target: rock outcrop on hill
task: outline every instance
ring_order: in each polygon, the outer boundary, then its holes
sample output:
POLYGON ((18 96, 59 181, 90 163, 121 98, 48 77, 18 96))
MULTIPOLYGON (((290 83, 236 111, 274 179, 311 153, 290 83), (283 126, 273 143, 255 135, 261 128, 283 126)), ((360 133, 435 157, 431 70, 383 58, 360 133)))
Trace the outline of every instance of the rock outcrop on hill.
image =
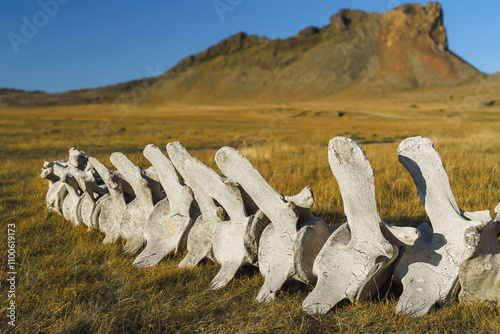
POLYGON ((269 101, 304 100, 328 97, 345 90, 377 93, 440 86, 452 86, 473 80, 483 74, 449 50, 446 31, 443 24, 443 12, 440 3, 432 2, 424 6, 420 4, 404 5, 383 13, 375 13, 343 9, 331 17, 329 24, 321 28, 309 27, 302 30, 295 36, 285 39, 271 40, 241 32, 226 39, 200 53, 186 57, 174 67, 158 77, 88 90, 75 91, 59 94, 27 94, 22 98, 8 100, 6 94, 0 95, 1 102, 8 105, 17 102, 28 104, 72 104, 113 102, 141 86, 148 88, 147 100, 157 103, 172 101, 194 103, 219 103, 255 100, 269 101))

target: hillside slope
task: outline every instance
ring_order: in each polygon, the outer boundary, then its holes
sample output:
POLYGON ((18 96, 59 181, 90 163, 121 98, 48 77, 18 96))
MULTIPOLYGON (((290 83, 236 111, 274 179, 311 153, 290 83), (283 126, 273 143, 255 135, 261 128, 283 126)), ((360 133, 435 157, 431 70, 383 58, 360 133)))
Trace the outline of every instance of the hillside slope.
MULTIPOLYGON (((378 93, 441 86, 453 86, 471 81, 483 74, 464 61, 448 49, 447 37, 443 22, 443 13, 439 3, 429 3, 424 6, 419 4, 402 6, 381 14, 364 12, 356 10, 342 10, 330 18, 329 24, 321 28, 307 27, 291 38, 273 40, 244 33, 234 35, 198 54, 189 56, 159 77, 95 89, 69 92, 60 94, 31 94, 22 99, 25 105, 100 103, 126 99, 135 87, 138 92, 141 86, 148 87, 148 92, 143 100, 148 100, 156 104, 171 102, 198 103, 231 103, 241 101, 259 101, 280 102, 286 100, 307 100, 331 97, 342 91, 353 91, 359 93, 378 93)), ((1 103, 8 105, 15 101, 9 102, 4 93, 1 103)))
POLYGON ((331 18, 330 23, 321 29, 310 27, 303 30, 296 36, 283 40, 269 40, 241 33, 231 37, 203 53, 187 58, 163 76, 163 87, 158 90, 158 101, 183 99, 187 102, 195 96, 199 101, 210 102, 221 100, 232 100, 262 98, 266 99, 307 99, 332 95, 342 90, 349 90, 381 92, 427 87, 456 85, 477 77, 480 73, 448 49, 446 31, 444 27, 441 6, 437 3, 430 3, 423 7, 419 5, 405 5, 385 13, 380 14, 349 10, 342 10, 331 18), (229 49, 233 52, 222 52, 229 49))

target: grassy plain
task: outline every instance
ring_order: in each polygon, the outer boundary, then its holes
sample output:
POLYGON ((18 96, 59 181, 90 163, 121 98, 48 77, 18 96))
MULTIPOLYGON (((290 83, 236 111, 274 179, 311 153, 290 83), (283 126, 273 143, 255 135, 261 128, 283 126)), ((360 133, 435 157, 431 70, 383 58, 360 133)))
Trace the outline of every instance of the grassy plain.
MULTIPOLYGON (((217 265, 207 262, 187 272, 176 268, 183 254, 166 258, 153 268, 140 270, 132 267, 133 258, 125 256, 121 250, 123 242, 104 246, 100 232, 73 226, 57 214, 49 213, 45 206, 46 183, 39 176, 43 161, 66 158, 68 149, 74 146, 110 166, 109 155, 115 151, 123 152, 139 165, 146 167, 148 163, 141 153, 146 144, 153 143, 163 149, 169 141, 180 140, 192 154, 215 169, 214 156, 217 149, 225 145, 237 148, 250 160, 274 188, 285 194, 295 194, 308 184, 314 189, 316 201, 312 211, 333 226, 345 221, 341 197, 327 160, 327 144, 330 139, 340 135, 350 137, 362 144, 375 172, 378 203, 382 219, 396 225, 416 226, 427 218, 410 175, 398 162, 397 147, 402 139, 415 134, 430 137, 443 158, 457 201, 463 210, 493 209, 500 199, 500 106, 456 109, 449 100, 398 95, 389 97, 284 105, 236 106, 143 106, 129 110, 106 105, 20 109, 0 108, 0 230, 2 262, 7 263, 7 223, 16 224, 18 281, 16 287, 17 333, 163 333, 167 332, 250 333, 270 332, 303 333, 307 332, 500 333, 500 309, 481 304, 465 305, 455 302, 433 309, 430 314, 419 319, 395 315, 398 287, 384 288, 377 298, 354 305, 343 303, 325 316, 308 316, 301 309, 301 303, 312 287, 291 285, 285 288, 274 303, 258 306, 253 301, 264 279, 257 271, 246 271, 220 291, 211 291, 209 283, 219 269, 217 265)), ((0 333, 13 330, 6 323, 6 303, 1 304, 0 333)), ((6 270, 1 269, 0 294, 5 301, 7 295, 6 270)))

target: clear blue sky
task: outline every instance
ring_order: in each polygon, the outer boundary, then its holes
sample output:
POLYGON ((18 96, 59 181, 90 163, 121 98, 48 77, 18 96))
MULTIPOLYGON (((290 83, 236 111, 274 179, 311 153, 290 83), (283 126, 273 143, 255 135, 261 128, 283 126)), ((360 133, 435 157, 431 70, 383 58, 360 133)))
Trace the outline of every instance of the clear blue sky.
MULTIPOLYGON (((222 21, 214 6, 214 0, 1 0, 0 5, 0 87, 58 92, 74 89, 98 87, 148 76, 147 66, 164 72, 186 56, 199 52, 227 37, 240 31, 275 38, 286 38, 311 25, 323 27, 340 8, 361 9, 367 11, 382 12, 406 2, 395 0, 372 0, 368 1, 344 0, 333 1, 321 0, 304 1, 292 0, 217 0, 231 7, 223 16, 222 21), (42 7, 44 3, 47 10, 52 15, 44 14, 42 7), (14 41, 18 52, 12 46, 9 36, 14 41), (37 31, 28 28, 35 23, 37 31)), ((486 1, 442 0, 450 49, 483 72, 490 73, 500 72, 500 1, 486 1)))

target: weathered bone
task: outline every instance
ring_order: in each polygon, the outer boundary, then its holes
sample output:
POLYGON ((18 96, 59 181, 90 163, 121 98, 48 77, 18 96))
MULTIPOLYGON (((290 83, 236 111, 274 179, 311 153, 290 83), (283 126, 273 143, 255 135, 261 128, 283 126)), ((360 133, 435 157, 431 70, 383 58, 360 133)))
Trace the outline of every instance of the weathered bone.
MULTIPOLYGON (((60 160, 52 162, 45 161, 42 170, 41 178, 49 180, 49 190, 47 191, 46 204, 49 210, 62 214, 64 200, 68 194, 67 187, 61 180, 62 176, 65 176, 64 169, 70 164, 82 170, 86 167, 87 157, 82 150, 81 152, 71 147, 69 151, 69 160, 60 160), (54 170, 55 165, 61 167, 54 170)), ((67 205, 69 208, 69 199, 67 205)))
POLYGON ((92 215, 97 199, 107 193, 109 192, 105 187, 100 187, 97 182, 91 168, 86 171, 82 171, 70 164, 67 167, 69 172, 76 179, 80 189, 83 191, 83 195, 78 199, 76 210, 76 218, 77 224, 84 224, 90 228, 95 227, 92 222, 92 215))
POLYGON ((491 302, 500 304, 500 241, 497 239, 500 232, 500 204, 495 208, 496 218, 492 222, 480 227, 471 227, 465 231, 465 240, 466 248, 460 268, 459 273, 459 279, 461 287, 459 297, 461 301, 468 301, 491 302))
POLYGON ((43 167, 44 168, 49 168, 54 166, 54 164, 57 164, 62 167, 67 167, 68 163, 68 161, 63 159, 55 161, 52 162, 50 161, 45 161, 43 167))
POLYGON ((123 177, 130 184, 134 191, 136 198, 127 204, 125 209, 122 214, 120 226, 120 236, 127 241, 123 250, 129 254, 133 254, 138 251, 145 241, 143 232, 147 221, 154 207, 153 196, 147 179, 143 170, 132 162, 123 154, 119 152, 115 152, 110 157, 111 162, 120 172, 123 177))
POLYGON ((53 164, 54 173, 60 177, 62 183, 65 184, 68 194, 64 199, 62 207, 62 212, 64 217, 75 225, 79 225, 76 212, 78 202, 82 193, 82 192, 75 177, 69 172, 68 168, 63 167, 57 164, 53 164))
POLYGON ((248 216, 246 211, 245 204, 251 207, 256 205, 251 201, 245 202, 236 183, 223 178, 199 161, 191 156, 179 142, 168 144, 167 149, 174 164, 189 186, 193 189, 194 195, 198 202, 202 216, 195 222, 188 239, 188 247, 189 253, 181 263, 180 267, 191 267, 205 257, 209 258, 221 264, 221 269, 211 283, 212 289, 217 289, 228 283, 234 276, 239 268, 247 264, 255 264, 257 259, 256 245, 267 220, 259 211, 254 215, 248 216), (227 211, 231 220, 224 220, 224 210, 215 205, 214 199, 218 201, 227 211))
POLYGON ((188 236, 187 245, 188 253, 179 264, 179 268, 192 268, 205 258, 215 261, 213 250, 213 241, 217 224, 224 220, 225 216, 225 211, 221 207, 217 206, 212 197, 208 195, 187 170, 185 165, 187 160, 193 159, 180 142, 172 142, 167 145, 167 151, 171 161, 188 186, 192 189, 195 199, 199 207, 201 214, 194 223, 188 236))
POLYGON ((73 147, 69 149, 69 156, 68 163, 72 165, 80 170, 84 171, 88 161, 88 158, 83 151, 79 151, 73 147))
MULTIPOLYGON (((50 167, 46 167, 42 168, 41 178, 49 180, 49 188, 46 195, 46 204, 47 208, 51 211, 56 212, 62 215, 62 207, 64 200, 64 198, 68 195, 68 191, 65 185, 58 176, 54 174, 53 169, 53 163, 50 167)), ((44 165, 49 165, 47 161, 44 165)))
POLYGON ((188 235, 193 221, 195 221, 198 215, 193 211, 193 218, 190 213, 190 209, 194 199, 191 189, 187 186, 182 184, 178 177, 174 167, 169 159, 162 153, 160 149, 153 145, 147 145, 143 152, 144 156, 148 159, 157 171, 159 178, 167 197, 156 204, 146 224, 144 231, 144 236, 147 242, 145 249, 141 252, 134 262, 134 266, 141 267, 150 267, 155 265, 164 257, 169 254, 177 252, 181 252, 185 249, 188 235))
POLYGON ((265 215, 270 219, 271 223, 264 230, 261 236, 258 250, 259 266, 260 271, 265 277, 265 281, 257 297, 258 302, 267 302, 273 300, 276 293, 288 279, 295 279, 307 283, 314 283, 316 278, 312 273, 312 264, 321 247, 331 233, 330 227, 321 219, 313 216, 309 209, 315 201, 311 189, 307 186, 299 195, 292 197, 286 197, 279 194, 267 183, 261 175, 241 153, 229 147, 223 147, 216 153, 216 161, 223 174, 239 183, 265 215))
POLYGON ((97 159, 90 157, 89 160, 89 164, 98 172, 105 184, 110 194, 107 194, 98 199, 96 204, 92 213, 92 223, 97 225, 102 233, 106 234, 103 243, 113 243, 120 237, 120 228, 121 218, 127 204, 126 197, 124 193, 125 184, 130 189, 129 191, 133 194, 130 185, 122 178, 120 176, 117 171, 112 171, 105 166, 97 159))
POLYGON ((419 236, 417 229, 392 227, 381 220, 376 204, 375 185, 373 170, 361 146, 353 140, 343 137, 336 137, 330 141, 328 149, 329 162, 340 189, 348 222, 336 230, 329 238, 314 261, 313 270, 314 274, 318 276, 318 281, 316 286, 303 302, 303 309, 309 313, 326 313, 339 302, 346 298, 353 302, 375 295, 378 289, 389 277, 389 267, 396 258, 399 252, 396 244, 413 244, 419 236))
POLYGON ((489 211, 482 211, 470 213, 460 210, 451 189, 448 177, 439 154, 433 147, 433 143, 430 139, 419 137, 412 137, 402 141, 398 148, 399 160, 409 172, 415 183, 422 202, 432 224, 432 228, 425 222, 418 227, 422 236, 415 245, 406 247, 395 265, 394 274, 394 281, 403 283, 403 291, 396 308, 397 313, 418 316, 425 315, 436 302, 441 303, 449 301, 455 298, 458 292, 459 284, 458 274, 463 255, 468 246, 463 239, 470 228, 479 227, 490 221, 491 217, 489 211), (473 217, 477 220, 471 220, 467 217, 473 217))
POLYGON ((143 175, 144 179, 146 179, 148 187, 151 191, 152 195, 153 203, 155 205, 162 200, 167 199, 165 194, 161 183, 160 178, 154 166, 151 166, 143 171, 143 175))
POLYGON ((46 180, 49 181, 49 185, 51 185, 55 183, 56 182, 60 181, 60 177, 54 174, 53 167, 54 163, 52 163, 47 161, 44 163, 44 167, 42 169, 41 178, 46 180))
POLYGON ((195 158, 191 158, 185 162, 185 172, 191 175, 202 189, 219 203, 226 211, 230 220, 225 220, 218 223, 215 229, 215 235, 213 239, 213 250, 216 261, 221 265, 221 269, 211 283, 212 289, 217 289, 228 283, 234 276, 239 269, 246 265, 256 265, 257 261, 257 253, 255 248, 247 244, 258 244, 260 237, 258 231, 262 232, 264 228, 269 222, 262 214, 257 212, 255 215, 248 215, 245 206, 240 190, 237 184, 229 179, 223 178, 211 169, 195 158))

